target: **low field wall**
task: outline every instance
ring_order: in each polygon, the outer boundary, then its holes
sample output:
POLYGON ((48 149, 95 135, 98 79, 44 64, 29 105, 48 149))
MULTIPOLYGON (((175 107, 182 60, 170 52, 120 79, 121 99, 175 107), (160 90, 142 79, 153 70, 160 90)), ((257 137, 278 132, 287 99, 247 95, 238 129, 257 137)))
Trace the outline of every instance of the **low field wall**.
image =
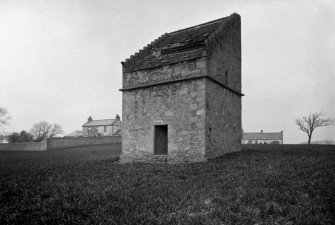
POLYGON ((53 138, 47 139, 47 149, 50 150, 62 149, 67 148, 83 146, 98 145, 106 144, 121 143, 122 141, 122 137, 120 136, 106 136, 102 137, 87 137, 67 138, 53 138))
POLYGON ((30 142, 24 143, 6 144, 0 144, 0 151, 46 151, 47 149, 47 140, 40 142, 30 142))
POLYGON ((335 145, 322 145, 310 144, 312 145, 304 144, 242 144, 242 149, 245 150, 289 150, 301 150, 316 149, 320 149, 335 150, 335 145))
POLYGON ((41 142, 13 143, 15 144, 0 144, 0 151, 42 151, 62 149, 76 147, 91 146, 113 144, 122 144, 122 136, 105 136, 103 137, 90 137, 68 138, 50 138, 41 142))

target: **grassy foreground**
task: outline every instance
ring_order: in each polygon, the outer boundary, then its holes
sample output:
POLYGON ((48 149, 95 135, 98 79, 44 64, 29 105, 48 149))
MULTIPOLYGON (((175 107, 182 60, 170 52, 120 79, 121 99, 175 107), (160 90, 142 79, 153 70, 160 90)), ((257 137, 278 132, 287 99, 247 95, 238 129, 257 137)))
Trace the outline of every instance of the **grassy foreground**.
POLYGON ((203 163, 176 165, 156 164, 136 164, 120 165, 114 161, 119 152, 119 145, 111 148, 98 149, 71 149, 52 152, 32 152, 28 153, 18 152, 0 152, 0 224, 199 224, 335 224, 335 150, 325 150, 321 149, 269 151, 265 150, 246 150, 237 153, 229 154, 222 158, 203 163))

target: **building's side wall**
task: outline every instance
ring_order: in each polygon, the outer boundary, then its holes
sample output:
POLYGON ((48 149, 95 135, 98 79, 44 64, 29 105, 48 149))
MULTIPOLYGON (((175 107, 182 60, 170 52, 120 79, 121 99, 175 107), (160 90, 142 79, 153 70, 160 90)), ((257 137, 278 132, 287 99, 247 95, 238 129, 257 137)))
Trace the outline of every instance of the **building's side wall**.
POLYGON ((196 161, 206 160, 205 156, 205 78, 155 86, 123 92, 123 100, 122 104, 123 108, 122 137, 122 149, 121 162, 160 160, 171 162, 196 161), (168 125, 168 154, 165 156, 160 156, 154 155, 154 125, 168 125))
POLYGON ((126 73, 123 74, 123 88, 128 88, 141 85, 146 85, 175 80, 205 75, 206 69, 206 61, 203 57, 199 59, 187 62, 179 63, 156 68, 126 73))
POLYGON ((83 136, 87 137, 96 136, 111 136, 120 129, 121 129, 122 126, 121 121, 115 121, 113 125, 103 126, 87 127, 83 127, 83 136), (105 130, 105 126, 106 128, 106 133, 105 130))
POLYGON ((207 158, 214 158, 230 152, 239 151, 241 148, 241 140, 242 136, 241 129, 241 97, 231 92, 224 89, 219 85, 208 79, 206 82, 206 146, 207 158))
POLYGON ((83 127, 83 136, 86 137, 91 137, 102 136, 106 136, 110 135, 108 134, 108 130, 109 130, 111 126, 107 126, 107 132, 103 132, 105 131, 104 128, 106 126, 92 126, 88 127, 83 127))
POLYGON ((114 122, 112 126, 108 126, 107 129, 107 133, 106 135, 112 136, 116 132, 120 129, 121 129, 122 124, 120 120, 118 120, 114 122))
POLYGON ((106 126, 97 126, 96 129, 97 127, 98 133, 99 135, 104 136, 105 132, 104 131, 104 127, 106 126))
POLYGON ((86 127, 82 127, 83 136, 88 136, 88 128, 86 127))
POLYGON ((107 126, 107 132, 104 134, 107 136, 112 136, 114 132, 115 128, 113 124, 112 126, 107 126))
MULTIPOLYGON (((241 128, 241 96, 227 89, 211 80, 207 80, 206 85, 206 135, 207 157, 212 158, 217 157, 229 152, 239 151, 241 148, 242 133, 241 128)), ((220 83, 239 93, 241 92, 241 35, 240 16, 234 14, 225 24, 225 25, 209 36, 206 44, 208 49, 207 54, 207 74, 220 83)))
POLYGON ((207 43, 207 55, 208 59, 207 64, 207 74, 220 82, 225 85, 238 92, 241 92, 241 23, 239 15, 233 15, 225 24, 225 25, 209 36, 207 43))

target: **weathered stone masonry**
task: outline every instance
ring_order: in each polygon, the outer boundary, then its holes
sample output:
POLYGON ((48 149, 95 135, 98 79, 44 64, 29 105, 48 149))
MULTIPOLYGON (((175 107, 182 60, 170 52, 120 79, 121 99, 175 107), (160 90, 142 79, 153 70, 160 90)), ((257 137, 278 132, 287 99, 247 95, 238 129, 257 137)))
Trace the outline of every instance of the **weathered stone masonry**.
POLYGON ((194 162, 201 161, 220 156, 228 152, 240 150, 241 134, 241 51, 240 15, 234 14, 228 17, 182 30, 166 34, 156 40, 122 63, 123 67, 123 103, 123 125, 121 162, 142 161, 194 162), (157 129, 157 125, 166 125, 167 133, 167 154, 155 154, 157 146, 157 129))

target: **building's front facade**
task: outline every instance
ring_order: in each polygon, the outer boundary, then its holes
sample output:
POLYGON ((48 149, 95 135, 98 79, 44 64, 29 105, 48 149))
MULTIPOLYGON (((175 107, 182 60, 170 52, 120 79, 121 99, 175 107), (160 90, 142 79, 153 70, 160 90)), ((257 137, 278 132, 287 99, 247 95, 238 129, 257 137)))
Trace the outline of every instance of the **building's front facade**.
POLYGON ((241 134, 241 51, 240 15, 234 14, 229 17, 174 32, 168 33, 157 39, 139 52, 122 63, 123 67, 123 90, 122 105, 123 109, 122 148, 121 162, 160 160, 170 162, 201 161, 220 156, 226 153, 240 150, 241 134))
POLYGON ((242 144, 283 144, 283 131, 277 132, 263 132, 263 130, 260 131, 262 132, 247 132, 243 134, 242 144))
POLYGON ((99 136, 112 136, 119 133, 122 128, 122 123, 119 116, 117 114, 115 119, 111 119, 93 120, 91 116, 89 117, 87 122, 83 125, 82 126, 83 130, 82 131, 84 137, 99 136))

